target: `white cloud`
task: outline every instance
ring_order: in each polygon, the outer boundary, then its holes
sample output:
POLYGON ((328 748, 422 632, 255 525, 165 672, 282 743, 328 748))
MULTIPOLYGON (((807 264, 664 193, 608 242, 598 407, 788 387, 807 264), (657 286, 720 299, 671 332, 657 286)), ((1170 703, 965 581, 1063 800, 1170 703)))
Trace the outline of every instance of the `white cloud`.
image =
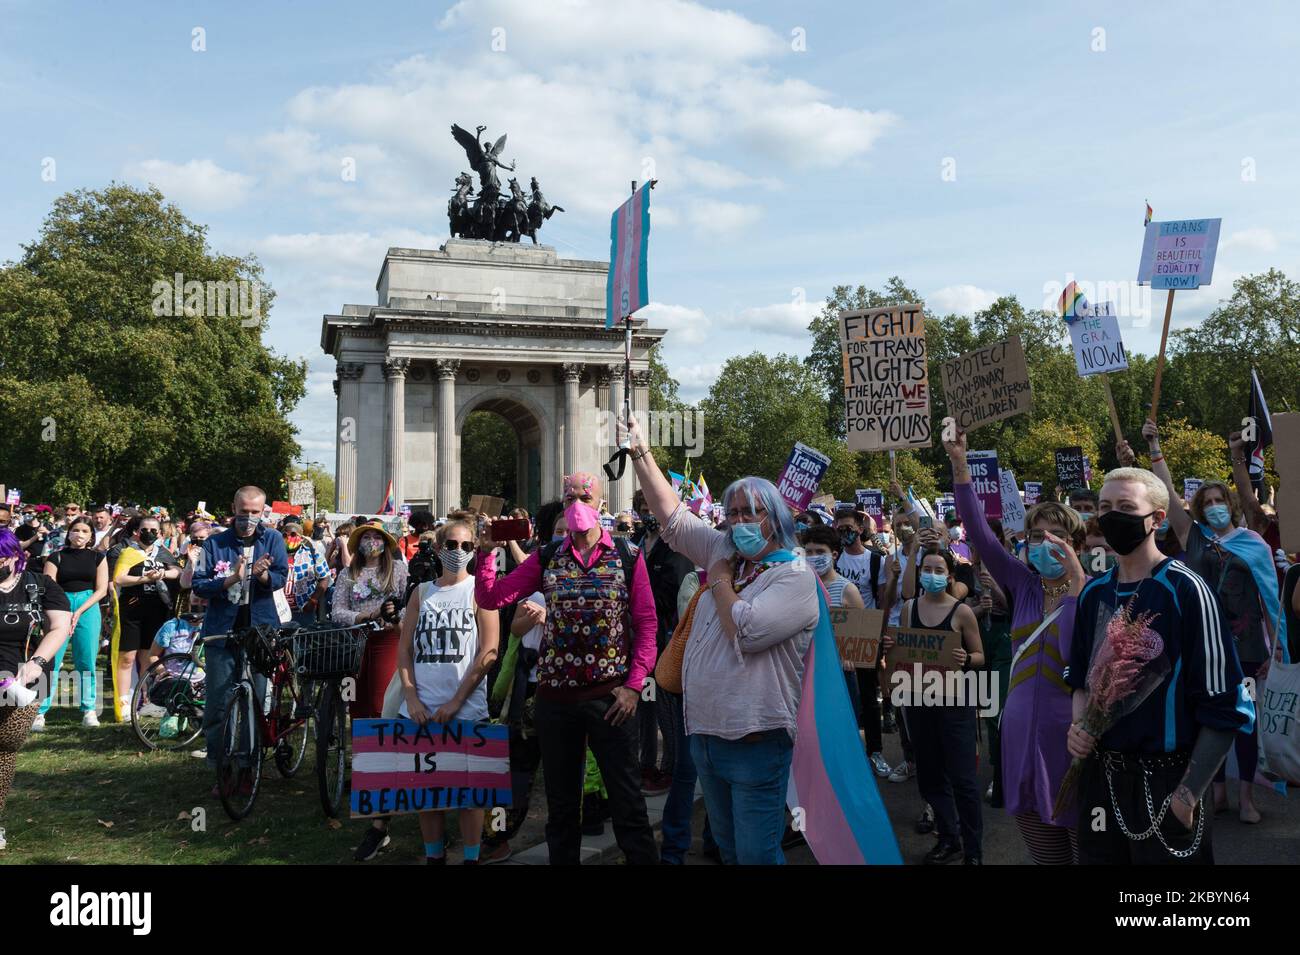
POLYGON ((926 303, 930 310, 937 314, 953 314, 970 315, 989 307, 1001 296, 998 292, 967 284, 946 287, 930 293, 925 297, 926 303))
POLYGON ((709 389, 717 379, 726 362, 712 362, 674 367, 670 365, 669 371, 679 384, 679 393, 682 399, 690 403, 696 402, 707 395, 709 389))
POLYGON ((804 302, 790 302, 747 308, 726 319, 726 324, 758 333, 765 333, 796 338, 805 343, 808 336, 807 328, 812 319, 820 313, 824 306, 824 301, 804 302))
POLYGON ((445 241, 445 237, 408 229, 396 229, 378 234, 368 232, 272 234, 253 241, 252 248, 267 265, 306 270, 316 277, 335 272, 376 276, 389 247, 435 249, 445 241))
POLYGON ((1277 250, 1279 244, 1277 236, 1268 228, 1253 228, 1230 233, 1220 244, 1220 250, 1239 249, 1243 251, 1269 253, 1277 250))
POLYGON ((182 206, 207 209, 228 208, 242 203, 246 198, 254 182, 253 177, 223 169, 209 159, 193 159, 183 165, 158 158, 127 164, 122 172, 128 179, 155 184, 168 199, 182 206))
POLYGON ((669 329, 666 342, 676 345, 694 345, 706 342, 709 322, 706 313, 699 309, 656 302, 651 302, 638 312, 638 318, 645 318, 649 327, 669 329))
POLYGON ((762 209, 757 205, 707 199, 700 199, 690 204, 687 210, 687 221, 702 233, 714 235, 726 235, 740 232, 756 224, 762 218, 762 209))

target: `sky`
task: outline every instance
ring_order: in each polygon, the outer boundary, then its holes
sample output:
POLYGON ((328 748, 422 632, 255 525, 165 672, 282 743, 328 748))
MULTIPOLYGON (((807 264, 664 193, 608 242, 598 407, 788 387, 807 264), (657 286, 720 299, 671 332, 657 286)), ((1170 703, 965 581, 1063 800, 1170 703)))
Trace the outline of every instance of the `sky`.
MULTIPOLYGON (((1233 278, 1275 267, 1300 277, 1297 205, 1300 9, 1293 4, 964 3, 736 3, 723 7, 676 0, 464 0, 456 3, 0 1, 0 207, 0 260, 18 259, 60 193, 111 183, 155 184, 193 220, 206 224, 215 251, 258 256, 277 295, 265 340, 279 352, 309 361, 308 395, 293 414, 304 458, 334 466, 334 361, 320 351, 321 316, 349 304, 375 304, 375 282, 388 246, 435 248, 447 239, 446 200, 466 157, 448 133, 451 122, 509 136, 504 154, 564 209, 539 234, 565 258, 608 259, 608 217, 634 179, 653 178, 649 324, 669 329, 664 355, 688 402, 704 397, 727 357, 753 352, 808 354, 807 325, 833 287, 903 278, 937 312, 971 314, 1006 293, 1043 308, 1068 279, 1126 286, 1136 277, 1145 200, 1158 219, 1223 217, 1222 236, 1211 286, 1177 294, 1172 328, 1194 326, 1231 294, 1233 278)), ((1135 294, 1120 324, 1127 348, 1153 355, 1158 348, 1164 292, 1145 315, 1135 294)))

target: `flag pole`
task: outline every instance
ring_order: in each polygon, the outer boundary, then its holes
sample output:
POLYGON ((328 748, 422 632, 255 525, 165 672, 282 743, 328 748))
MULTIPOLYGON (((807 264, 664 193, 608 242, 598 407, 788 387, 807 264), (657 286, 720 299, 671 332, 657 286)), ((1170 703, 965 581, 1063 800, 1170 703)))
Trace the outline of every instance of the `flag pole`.
POLYGON ((1150 417, 1152 421, 1157 420, 1158 406, 1161 391, 1162 379, 1165 363, 1166 348, 1175 289, 1169 289, 1164 315, 1161 340, 1155 374, 1150 417))

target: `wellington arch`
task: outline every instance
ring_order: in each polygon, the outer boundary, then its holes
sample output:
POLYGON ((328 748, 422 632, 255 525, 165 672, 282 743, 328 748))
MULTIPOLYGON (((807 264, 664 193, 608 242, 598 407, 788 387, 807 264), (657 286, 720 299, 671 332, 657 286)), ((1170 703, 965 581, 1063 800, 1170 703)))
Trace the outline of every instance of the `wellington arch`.
MULTIPOLYGON (((444 515, 481 490, 461 487, 460 438, 465 421, 474 411, 491 411, 503 417, 519 438, 515 479, 520 505, 530 507, 559 496, 561 475, 577 470, 597 472, 613 451, 612 415, 622 410, 624 394, 623 330, 605 328, 606 262, 560 259, 552 247, 453 239, 437 250, 389 248, 379 272, 376 305, 344 305, 339 313, 323 316, 321 348, 336 360, 336 469, 339 511, 369 513, 381 506, 390 479, 398 503, 444 515)), ((633 408, 644 412, 649 402, 649 350, 666 332, 634 320, 632 359, 633 408)), ((605 490, 612 511, 630 507, 635 482, 630 468, 605 490)))

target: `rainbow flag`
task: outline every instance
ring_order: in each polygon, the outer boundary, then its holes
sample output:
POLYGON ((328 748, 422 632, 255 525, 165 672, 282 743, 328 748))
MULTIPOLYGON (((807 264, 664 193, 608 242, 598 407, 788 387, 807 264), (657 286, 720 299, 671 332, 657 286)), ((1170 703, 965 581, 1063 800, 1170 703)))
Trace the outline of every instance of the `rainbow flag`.
POLYGON ((689 503, 692 510, 696 513, 700 513, 703 508, 711 506, 713 502, 710 492, 702 472, 694 483, 694 493, 689 503))
POLYGON ((376 513, 381 514, 396 514, 397 512, 393 484, 390 478, 388 483, 386 493, 383 502, 376 513))
POLYGON ((1086 298, 1078 287, 1076 282, 1072 281, 1065 286, 1057 304, 1060 316, 1068 321, 1079 317, 1088 306, 1086 298))
POLYGON ((818 862, 824 865, 902 865, 901 855, 872 771, 863 748, 850 702, 830 621, 828 602, 821 582, 817 581, 820 615, 806 655, 788 797, 791 808, 804 824, 803 834, 818 862))
POLYGON ((1145 201, 1145 211, 1144 228, 1151 223, 1153 216, 1153 210, 1148 201, 1145 201))

